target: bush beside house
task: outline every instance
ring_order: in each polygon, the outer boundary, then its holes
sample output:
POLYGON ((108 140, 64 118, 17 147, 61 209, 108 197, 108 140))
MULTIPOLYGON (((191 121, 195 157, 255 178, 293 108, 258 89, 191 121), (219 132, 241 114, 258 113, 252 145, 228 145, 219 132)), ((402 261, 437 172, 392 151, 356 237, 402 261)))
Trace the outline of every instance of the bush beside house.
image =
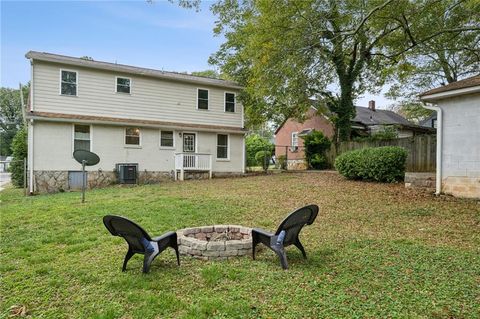
POLYGON ((261 166, 265 172, 267 171, 270 163, 271 157, 271 153, 268 151, 260 151, 255 154, 255 156, 256 162, 261 166))
POLYGON ((320 131, 314 130, 309 134, 302 137, 304 141, 305 151, 305 155, 309 168, 318 169, 324 169, 328 167, 328 162, 325 153, 331 146, 331 141, 320 131))
POLYGON ((27 132, 25 126, 20 130, 19 130, 13 139, 12 144, 12 150, 13 160, 10 165, 9 170, 11 173, 11 179, 14 186, 20 187, 24 187, 24 164, 23 160, 27 157, 28 148, 27 143, 27 132))
POLYGON ((406 150, 400 147, 388 146, 387 147, 367 148, 346 152, 337 157, 335 161, 335 167, 339 173, 349 179, 360 180, 383 182, 394 182, 404 180, 406 160, 408 155, 406 150))
POLYGON ((262 166, 262 162, 258 162, 256 159, 256 154, 261 151, 266 151, 272 154, 274 150, 274 145, 267 139, 262 137, 257 134, 252 134, 247 136, 245 140, 247 157, 247 166, 252 167, 250 166, 255 166, 259 165, 262 166))

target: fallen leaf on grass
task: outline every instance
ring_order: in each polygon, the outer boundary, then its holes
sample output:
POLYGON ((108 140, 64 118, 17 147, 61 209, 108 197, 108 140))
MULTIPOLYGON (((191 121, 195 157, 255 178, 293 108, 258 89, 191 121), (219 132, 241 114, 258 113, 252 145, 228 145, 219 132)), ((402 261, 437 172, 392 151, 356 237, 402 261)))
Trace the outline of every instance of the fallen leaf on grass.
POLYGON ((14 305, 10 307, 10 317, 25 317, 27 314, 27 310, 25 305, 14 305))

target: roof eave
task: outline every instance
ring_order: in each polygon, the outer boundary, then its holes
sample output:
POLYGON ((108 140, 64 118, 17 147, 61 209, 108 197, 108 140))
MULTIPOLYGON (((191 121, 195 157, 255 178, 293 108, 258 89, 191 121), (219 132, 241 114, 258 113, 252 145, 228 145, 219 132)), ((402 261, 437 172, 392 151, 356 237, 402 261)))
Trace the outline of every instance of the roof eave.
MULTIPOLYGON (((171 81, 218 87, 238 90, 242 90, 244 88, 239 85, 231 83, 217 83, 206 80, 204 82, 201 78, 195 79, 187 79, 176 77, 171 74, 150 74, 145 72, 148 71, 162 72, 159 70, 150 69, 125 65, 116 65, 112 63, 99 61, 92 61, 93 63, 97 62, 96 65, 85 65, 83 61, 68 61, 62 60, 56 57, 40 56, 41 53, 30 51, 26 53, 25 57, 33 61, 40 61, 59 64, 76 66, 81 67, 116 72, 121 72, 127 74, 132 74, 162 79, 171 81), (132 70, 129 68, 138 68, 139 70, 132 70)), ((69 59, 73 57, 65 57, 69 59)))
POLYGON ((452 97, 476 93, 480 92, 480 85, 476 86, 452 90, 437 93, 429 94, 424 94, 420 95, 420 99, 425 102, 432 102, 452 97))
POLYGON ((212 126, 211 127, 200 125, 180 123, 170 123, 158 122, 149 120, 145 122, 141 120, 136 120, 104 117, 100 118, 85 116, 85 118, 75 118, 75 116, 67 114, 54 114, 59 116, 54 117, 42 114, 38 112, 27 112, 27 119, 48 122, 59 122, 78 123, 95 124, 117 126, 131 126, 151 128, 160 128, 176 130, 191 130, 207 132, 213 132, 232 133, 243 134, 248 133, 248 129, 237 127, 224 127, 220 126, 216 127, 212 126))

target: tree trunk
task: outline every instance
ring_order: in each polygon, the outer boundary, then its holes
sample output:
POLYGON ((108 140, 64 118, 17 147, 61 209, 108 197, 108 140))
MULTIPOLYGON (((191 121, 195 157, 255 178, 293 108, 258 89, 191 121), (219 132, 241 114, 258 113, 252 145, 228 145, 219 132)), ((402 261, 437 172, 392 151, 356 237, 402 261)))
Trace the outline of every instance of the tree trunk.
POLYGON ((351 135, 351 121, 355 115, 355 109, 353 101, 352 93, 353 89, 353 84, 349 81, 341 81, 341 93, 340 98, 338 104, 338 113, 337 111, 338 118, 337 123, 339 139, 341 141, 346 141, 350 139, 351 135))

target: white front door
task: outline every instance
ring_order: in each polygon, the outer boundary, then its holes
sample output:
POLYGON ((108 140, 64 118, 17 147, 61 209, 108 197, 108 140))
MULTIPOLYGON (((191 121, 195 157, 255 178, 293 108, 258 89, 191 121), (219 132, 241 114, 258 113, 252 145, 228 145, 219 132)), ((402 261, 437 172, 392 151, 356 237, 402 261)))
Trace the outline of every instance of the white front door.
POLYGON ((183 152, 190 152, 195 153, 195 148, 196 140, 195 142, 196 135, 192 133, 184 133, 183 136, 183 152))
MULTIPOLYGON (((183 136, 183 152, 188 153, 195 153, 196 149, 196 140, 195 142, 196 135, 192 133, 184 133, 183 136)), ((196 167, 196 157, 194 154, 190 155, 189 154, 185 154, 183 155, 184 159, 183 164, 184 168, 188 168, 193 169, 196 167)))

